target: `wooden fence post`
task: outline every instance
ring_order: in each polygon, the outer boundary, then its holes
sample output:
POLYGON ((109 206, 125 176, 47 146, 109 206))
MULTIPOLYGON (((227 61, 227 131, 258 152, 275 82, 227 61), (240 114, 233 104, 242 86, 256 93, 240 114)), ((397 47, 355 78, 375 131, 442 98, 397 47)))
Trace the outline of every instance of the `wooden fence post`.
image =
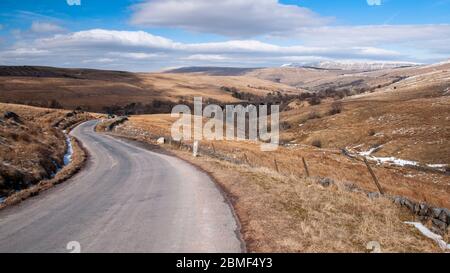
POLYGON ((279 173, 279 167, 275 156, 274 159, 274 163, 276 171, 279 173))
POLYGON ((372 178, 376 185, 380 193, 380 194, 384 195, 384 192, 375 174, 369 164, 366 158, 364 157, 363 159, 372 177, 372 178))
POLYGON ((304 167, 307 177, 310 177, 310 175, 308 167, 306 161, 304 157, 302 157, 302 159, 304 167))

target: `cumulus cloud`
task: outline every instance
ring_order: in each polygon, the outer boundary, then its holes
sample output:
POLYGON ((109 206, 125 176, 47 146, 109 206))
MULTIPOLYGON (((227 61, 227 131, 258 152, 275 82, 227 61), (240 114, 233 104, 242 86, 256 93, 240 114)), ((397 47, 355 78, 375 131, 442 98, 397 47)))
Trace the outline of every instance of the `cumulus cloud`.
POLYGON ((27 64, 42 64, 59 66, 64 63, 73 66, 82 66, 131 70, 151 70, 171 66, 204 65, 261 66, 271 66, 293 61, 334 59, 393 60, 421 61, 407 55, 408 50, 413 49, 426 55, 435 54, 449 54, 448 41, 450 34, 450 27, 446 25, 435 25, 433 26, 388 26, 378 27, 374 26, 356 27, 313 28, 303 32, 302 43, 286 46, 255 40, 232 40, 220 42, 190 43, 183 43, 142 31, 120 31, 100 29, 94 29, 70 33, 54 34, 50 37, 35 39, 26 43, 18 43, 6 50, 0 52, 0 62, 7 64, 22 64, 25 59, 27 64), (407 43, 407 47, 398 47, 407 43), (364 37, 371 33, 371 37, 364 37))
POLYGON ((32 62, 48 64, 48 62, 63 63, 71 62, 80 66, 95 64, 99 67, 105 67, 113 64, 122 65, 123 69, 129 69, 133 70, 137 67, 147 67, 151 69, 163 66, 177 65, 216 64, 232 63, 240 66, 257 65, 267 65, 277 59, 282 62, 284 57, 291 56, 301 57, 318 56, 329 58, 342 58, 346 57, 383 59, 388 58, 398 58, 403 56, 397 52, 373 47, 351 47, 293 46, 282 46, 255 40, 236 40, 211 43, 184 43, 178 42, 142 31, 116 31, 100 29, 95 29, 64 34, 56 34, 48 38, 39 38, 29 43, 19 43, 9 50, 0 53, 0 61, 10 64, 19 61, 21 56, 27 56, 27 63, 32 62))
POLYGON ((53 33, 62 32, 65 30, 62 27, 54 23, 37 21, 33 21, 30 30, 35 33, 53 33))
POLYGON ((55 48, 67 46, 74 47, 95 47, 99 48, 103 47, 108 48, 132 47, 137 48, 163 48, 168 49, 178 45, 171 40, 142 31, 119 31, 99 29, 91 29, 93 30, 81 31, 63 35, 61 34, 48 38, 44 38, 36 40, 36 44, 40 46, 46 46, 55 48))
POLYGON ((303 8, 296 5, 284 5, 275 0, 224 0, 220 1, 202 0, 148 0, 144 2, 133 6, 133 15, 130 21, 135 25, 151 27, 166 27, 179 28, 191 31, 211 33, 234 37, 252 37, 260 35, 280 35, 294 32, 300 27, 323 25, 331 20, 328 18, 324 18, 306 8, 303 8))
POLYGON ((356 56, 363 55, 375 57, 378 56, 393 57, 399 54, 395 51, 372 47, 348 47, 344 48, 329 46, 281 46, 254 40, 235 40, 220 42, 194 43, 181 43, 162 37, 153 35, 143 31, 115 31, 100 29, 92 29, 94 30, 83 31, 67 34, 54 35, 53 37, 37 39, 33 45, 39 48, 55 49, 62 48, 68 50, 92 50, 99 49, 122 50, 123 52, 141 50, 145 53, 165 52, 176 53, 194 54, 194 56, 214 56, 226 54, 267 54, 284 55, 288 54, 303 55, 330 55, 337 54, 339 55, 348 54, 356 56))

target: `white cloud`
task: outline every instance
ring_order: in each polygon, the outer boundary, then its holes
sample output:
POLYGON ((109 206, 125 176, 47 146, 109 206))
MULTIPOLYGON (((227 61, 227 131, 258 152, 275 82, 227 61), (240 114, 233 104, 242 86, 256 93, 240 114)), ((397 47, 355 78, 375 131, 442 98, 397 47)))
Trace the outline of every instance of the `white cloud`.
POLYGON ((182 58, 182 60, 197 61, 205 61, 209 62, 214 61, 226 61, 231 59, 227 57, 222 55, 206 54, 195 54, 193 55, 192 55, 182 58))
POLYGON ((80 6, 81 4, 81 0, 66 0, 67 4, 70 6, 75 6, 73 5, 80 6))
POLYGON ((367 4, 371 6, 380 6, 382 4, 382 0, 367 0, 367 4))
POLYGON ((126 53, 120 52, 112 52, 107 54, 110 54, 108 55, 124 58, 132 59, 137 60, 147 60, 164 57, 166 55, 160 54, 156 54, 154 53, 152 54, 140 52, 124 52, 126 53))
POLYGON ((133 6, 134 13, 132 17, 131 22, 136 25, 155 27, 168 27, 179 28, 191 31, 219 34, 234 37, 251 37, 268 34, 273 35, 278 35, 295 32, 299 28, 307 26, 312 26, 323 25, 331 20, 328 18, 324 18, 306 8, 303 8, 296 5, 285 5, 280 3, 276 0, 224 0, 220 1, 202 0, 148 0, 143 3, 137 4, 133 6))
POLYGON ((141 31, 120 31, 96 29, 63 34, 57 34, 47 38, 39 38, 29 41, 23 41, 0 53, 0 61, 5 64, 29 64, 52 65, 57 66, 64 63, 69 63, 73 66, 82 66, 131 70, 152 70, 170 66, 209 65, 218 65, 229 64, 235 66, 266 66, 277 65, 291 61, 326 60, 334 59, 389 60, 415 61, 424 62, 414 57, 410 57, 408 53, 414 51, 430 58, 439 58, 443 55, 450 56, 450 50, 447 45, 450 34, 450 27, 446 25, 428 26, 389 26, 377 27, 373 26, 355 27, 314 28, 302 33, 302 44, 284 46, 256 40, 235 40, 219 42, 193 43, 183 43, 141 31), (367 33, 373 33, 371 37, 365 37, 367 33), (414 33, 413 29, 419 30, 414 33))
POLYGON ((36 43, 41 46, 56 47, 72 46, 73 47, 100 47, 104 46, 106 48, 114 47, 157 48, 164 48, 168 49, 176 46, 177 44, 170 40, 162 37, 153 35, 143 31, 120 31, 97 29, 82 31, 61 35, 56 35, 50 38, 45 38, 36 40, 36 43))
POLYGON ((30 30, 35 33, 52 33, 63 32, 64 30, 65 29, 58 25, 53 23, 47 22, 33 21, 30 30))
POLYGON ((326 47, 320 46, 281 46, 254 40, 235 40, 222 42, 194 43, 189 44, 176 42, 172 40, 141 31, 114 31, 99 29, 92 30, 84 31, 61 35, 56 35, 50 38, 42 38, 35 41, 37 47, 52 49, 63 48, 67 50, 77 50, 110 49, 128 51, 144 50, 144 53, 165 52, 193 54, 210 55, 237 54, 248 54, 303 55, 331 55, 336 54, 341 55, 348 54, 354 56, 358 56, 362 55, 374 57, 380 56, 389 57, 400 55, 395 51, 372 47, 336 47, 330 46, 326 47))

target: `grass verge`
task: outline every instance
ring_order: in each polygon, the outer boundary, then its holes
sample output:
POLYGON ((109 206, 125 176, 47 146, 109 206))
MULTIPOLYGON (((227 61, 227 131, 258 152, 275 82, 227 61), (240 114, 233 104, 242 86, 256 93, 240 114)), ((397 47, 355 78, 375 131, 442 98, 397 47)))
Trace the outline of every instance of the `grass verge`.
POLYGON ((72 160, 69 165, 66 166, 62 169, 52 178, 43 180, 36 184, 28 188, 15 193, 7 197, 1 205, 0 203, 0 210, 8 206, 17 204, 28 198, 39 195, 42 192, 69 179, 79 171, 80 171, 85 164, 87 160, 88 154, 86 150, 78 140, 72 137, 71 141, 73 149, 73 153, 72 160))
MULTIPOLYGON (((374 241, 380 244, 382 252, 439 252, 443 251, 431 240, 427 239, 411 226, 405 225, 404 221, 414 221, 414 216, 407 211, 398 207, 389 200, 384 198, 372 199, 361 193, 350 191, 344 182, 337 181, 329 187, 320 186, 315 178, 304 178, 287 174, 282 174, 266 167, 254 167, 236 162, 232 162, 204 155, 194 158, 189 150, 177 149, 175 145, 163 145, 164 149, 202 169, 212 177, 227 194, 231 201, 242 227, 241 232, 249 252, 370 252, 367 248, 368 243, 374 241)), ((121 136, 149 144, 155 144, 144 135, 138 137, 124 134, 125 131, 121 130, 121 136)))

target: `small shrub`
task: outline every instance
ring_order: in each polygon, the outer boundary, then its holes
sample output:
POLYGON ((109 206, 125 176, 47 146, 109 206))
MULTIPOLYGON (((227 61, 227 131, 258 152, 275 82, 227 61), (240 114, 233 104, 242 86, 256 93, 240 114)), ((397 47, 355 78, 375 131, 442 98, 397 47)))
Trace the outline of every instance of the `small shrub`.
POLYGON ((308 120, 318 119, 322 117, 316 112, 314 111, 309 113, 307 119, 308 117, 308 120))
POLYGON ((337 100, 342 99, 347 95, 345 90, 339 90, 335 92, 334 99, 337 100))
POLYGON ((329 187, 334 184, 335 184, 334 180, 333 180, 329 178, 320 178, 318 181, 318 183, 324 187, 329 187))
POLYGON ((292 128, 290 124, 286 122, 282 122, 281 124, 280 122, 280 129, 283 130, 288 130, 292 128))
POLYGON ((311 145, 314 146, 318 148, 322 148, 322 144, 320 140, 316 139, 312 141, 311 145))
POLYGON ((329 115, 333 115, 340 114, 342 111, 343 107, 341 102, 334 102, 331 107, 330 112, 329 110, 329 115))
POLYGON ((309 99, 308 100, 309 104, 312 106, 321 104, 321 99, 319 97, 315 96, 309 99))
POLYGON ((312 94, 308 92, 303 92, 305 93, 301 93, 298 97, 298 99, 302 101, 305 100, 306 100, 312 97, 313 96, 312 94))

